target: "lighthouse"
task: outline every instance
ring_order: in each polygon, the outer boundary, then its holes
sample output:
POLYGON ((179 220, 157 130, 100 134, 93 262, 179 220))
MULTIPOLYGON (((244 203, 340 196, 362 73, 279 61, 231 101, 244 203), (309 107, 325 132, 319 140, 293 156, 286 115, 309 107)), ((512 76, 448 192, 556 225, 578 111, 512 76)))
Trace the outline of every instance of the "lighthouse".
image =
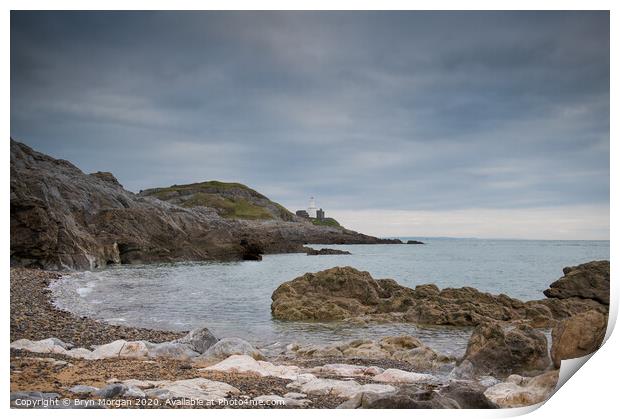
POLYGON ((310 197, 309 201, 309 205, 307 211, 308 215, 312 218, 316 218, 317 213, 317 209, 314 197, 310 197))

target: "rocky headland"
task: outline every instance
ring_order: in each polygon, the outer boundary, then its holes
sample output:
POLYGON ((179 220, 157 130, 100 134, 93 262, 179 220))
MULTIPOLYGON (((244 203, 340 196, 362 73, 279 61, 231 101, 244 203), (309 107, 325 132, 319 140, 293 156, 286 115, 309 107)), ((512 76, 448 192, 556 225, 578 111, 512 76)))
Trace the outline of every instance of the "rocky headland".
POLYGON ((53 158, 11 139, 11 230, 11 265, 55 270, 68 269, 95 269, 114 264, 210 260, 259 260, 262 253, 304 252, 303 244, 349 244, 400 243, 400 240, 386 240, 358 233, 336 225, 317 225, 291 213, 283 207, 245 185, 213 181, 145 190, 137 194, 125 190, 113 175, 107 172, 85 173, 68 161, 53 158))

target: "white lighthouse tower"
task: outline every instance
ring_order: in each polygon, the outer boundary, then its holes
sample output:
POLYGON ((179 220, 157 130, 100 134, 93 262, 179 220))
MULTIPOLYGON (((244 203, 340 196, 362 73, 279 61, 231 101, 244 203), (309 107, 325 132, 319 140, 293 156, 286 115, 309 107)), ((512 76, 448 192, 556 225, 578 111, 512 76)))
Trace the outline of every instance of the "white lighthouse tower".
POLYGON ((307 210, 309 217, 314 218, 316 218, 317 214, 317 209, 314 197, 310 197, 309 204, 309 206, 307 210))

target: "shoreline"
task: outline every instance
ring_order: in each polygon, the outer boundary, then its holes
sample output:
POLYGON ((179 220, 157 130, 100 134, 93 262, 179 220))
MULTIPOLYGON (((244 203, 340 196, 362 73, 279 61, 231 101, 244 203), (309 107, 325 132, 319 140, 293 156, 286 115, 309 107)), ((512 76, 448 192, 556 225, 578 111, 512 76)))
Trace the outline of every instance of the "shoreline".
MULTIPOLYGON (((554 328, 551 341, 538 329, 518 321, 484 320, 472 330, 465 355, 458 359, 437 352, 412 335, 388 336, 375 340, 366 338, 324 345, 289 344, 284 352, 267 356, 244 340, 225 336, 214 337, 206 327, 186 333, 113 325, 67 312, 53 305, 48 285, 62 273, 11 267, 11 327, 11 407, 44 407, 34 404, 29 406, 17 403, 63 402, 56 407, 87 407, 81 402, 104 403, 104 408, 184 408, 189 407, 238 408, 501 408, 525 406, 543 401, 551 395, 558 379, 559 360, 574 357, 579 348, 571 348, 570 332, 576 327, 603 331, 607 318, 593 309, 558 322, 558 337, 554 328), (211 401, 216 400, 221 403, 190 405, 175 403, 181 399, 211 401)), ((314 275, 356 275, 357 279, 349 282, 345 294, 352 298, 366 286, 388 286, 407 303, 407 292, 415 298, 434 298, 440 292, 429 285, 399 291, 398 285, 387 280, 374 280, 366 273, 344 268, 335 268, 288 281, 289 291, 309 280, 321 282, 325 279, 314 275)), ((564 269, 565 276, 553 284, 554 301, 572 301, 564 282, 582 280, 584 275, 605 275, 605 266, 597 262, 564 269)), ((592 288, 590 298, 605 298, 601 288, 592 288)), ((516 304, 504 295, 501 304, 516 304)), ((326 299, 316 287, 314 298, 326 299)), ((606 277, 609 282, 609 266, 607 261, 606 277)), ((344 283, 334 277, 334 283, 344 283)), ((449 296, 456 290, 447 290, 449 296)))
POLYGON ((45 339, 52 336, 79 346, 89 347, 93 345, 105 344, 118 339, 135 340, 146 340, 154 342, 163 342, 172 340, 182 337, 187 332, 177 332, 108 324, 97 320, 79 316, 54 306, 50 298, 51 293, 48 288, 50 282, 61 277, 62 273, 43 270, 24 268, 10 268, 10 340, 26 339, 35 340, 45 339))
MULTIPOLYGON (((220 380, 240 389, 246 397, 254 397, 269 394, 283 396, 291 391, 286 386, 290 381, 275 377, 258 377, 252 374, 198 371, 189 361, 163 358, 152 360, 113 358, 96 360, 76 359, 61 354, 32 352, 12 348, 10 352, 10 385, 12 394, 28 393, 34 391, 57 394, 62 398, 90 400, 91 396, 74 394, 67 389, 76 385, 101 386, 111 385, 112 381, 129 379, 148 380, 178 380, 200 378, 220 380)), ((158 342, 167 342, 184 336, 187 332, 166 331, 107 324, 98 320, 78 316, 54 306, 50 298, 49 284, 63 275, 59 272, 19 267, 10 269, 11 287, 11 342, 21 339, 38 340, 54 337, 81 347, 106 344, 119 339, 158 342)), ((370 360, 336 357, 304 358, 276 357, 272 360, 277 360, 279 365, 299 365, 305 368, 319 367, 325 364, 340 364, 345 362, 352 365, 366 365, 370 360)), ((334 409, 348 399, 342 397, 326 394, 305 396, 311 402, 305 407, 334 409)), ((410 364, 389 359, 373 359, 371 364, 383 368, 398 368, 402 370, 414 370, 410 364)), ((296 408, 302 406, 251 405, 243 398, 240 405, 226 406, 208 406, 212 408, 296 408)), ((188 406, 160 405, 154 408, 187 408, 188 406)), ((141 408, 149 407, 131 405, 120 407, 141 408)), ((326 375, 325 377, 338 378, 342 377, 326 375)), ((369 381, 359 377, 360 382, 369 381)))

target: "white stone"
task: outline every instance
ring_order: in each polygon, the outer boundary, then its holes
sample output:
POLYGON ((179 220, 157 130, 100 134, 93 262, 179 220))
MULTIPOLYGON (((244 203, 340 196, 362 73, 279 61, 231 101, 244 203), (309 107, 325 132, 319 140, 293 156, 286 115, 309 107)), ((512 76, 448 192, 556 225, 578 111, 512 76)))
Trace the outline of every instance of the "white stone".
POLYGON ((66 355, 73 358, 84 359, 94 359, 91 351, 85 348, 75 348, 68 351, 67 351, 65 355, 66 355))
POLYGON ((22 339, 12 342, 10 346, 13 349, 17 349, 26 350, 31 352, 44 353, 65 354, 67 353, 66 344, 63 342, 55 338, 49 338, 42 340, 37 341, 33 341, 26 339, 22 339))
POLYGON ((543 402, 551 396, 557 384, 558 376, 558 370, 553 370, 531 378, 523 377, 516 375, 512 375, 508 377, 506 382, 499 383, 489 388, 483 393, 488 399, 503 408, 522 407, 543 402))
POLYGON ((128 387, 133 387, 144 390, 145 389, 155 388, 156 383, 160 383, 157 381, 139 380, 135 379, 128 379, 130 380, 125 380, 121 382, 124 384, 128 387))
POLYGON ((131 341, 124 344, 117 355, 122 358, 127 358, 142 359, 148 357, 148 351, 147 342, 141 341, 131 341))
POLYGON ((128 343, 124 340, 117 340, 110 343, 102 345, 95 346, 90 359, 96 359, 117 358, 125 345, 128 343))
POLYGON ((129 398, 142 398, 146 397, 146 395, 144 391, 137 387, 131 386, 129 386, 123 395, 124 397, 129 398))
POLYGON ((361 385, 355 381, 351 380, 346 381, 330 379, 315 378, 306 382, 294 381, 288 384, 287 388, 295 389, 307 394, 318 395, 333 395, 347 398, 351 398, 360 392, 383 393, 390 393, 396 391, 395 387, 390 385, 372 384, 361 385))
POLYGON ((247 355, 233 355, 215 365, 201 369, 201 371, 216 371, 234 373, 251 374, 265 377, 270 376, 293 380, 297 378, 300 372, 300 368, 296 366, 286 366, 284 365, 278 366, 266 361, 258 361, 247 355))
POLYGON ((196 378, 187 380, 171 381, 152 381, 153 388, 144 391, 147 396, 166 399, 173 398, 187 398, 196 400, 211 401, 217 401, 225 399, 230 395, 238 395, 241 391, 230 385, 222 382, 210 380, 203 378, 196 378))
POLYGON ((198 356, 199 354, 191 349, 189 345, 181 343, 166 342, 155 344, 148 342, 146 344, 148 357, 153 358, 161 358, 181 360, 188 360, 198 356))
POLYGON ((425 374, 412 372, 396 369, 388 369, 383 372, 373 377, 373 380, 378 382, 393 383, 428 383, 438 381, 435 377, 429 374, 425 374))
POLYGON ((328 365, 319 366, 311 369, 310 372, 317 374, 324 374, 347 377, 366 376, 376 375, 384 371, 383 369, 376 367, 369 367, 356 365, 344 364, 326 364, 328 365))
POLYGON ((25 339, 21 339, 11 343, 11 348, 27 350, 32 352, 61 354, 74 358, 92 360, 96 360, 112 358, 146 359, 151 358, 163 358, 183 360, 187 360, 200 355, 191 349, 187 344, 167 342, 157 344, 144 341, 133 341, 117 340, 106 344, 95 346, 93 351, 83 348, 74 348, 69 350, 65 349, 68 345, 61 341, 55 338, 50 338, 38 341, 32 341, 25 339))

